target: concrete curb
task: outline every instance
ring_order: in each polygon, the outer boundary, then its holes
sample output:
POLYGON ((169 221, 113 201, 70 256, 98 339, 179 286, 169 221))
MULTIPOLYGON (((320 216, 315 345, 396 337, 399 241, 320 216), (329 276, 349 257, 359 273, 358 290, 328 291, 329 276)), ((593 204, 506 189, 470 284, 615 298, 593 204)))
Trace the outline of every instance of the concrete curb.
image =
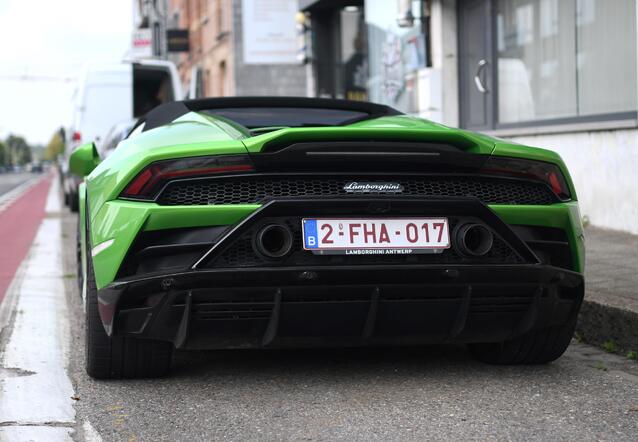
POLYGON ((617 346, 619 351, 625 352, 630 351, 638 351, 638 313, 632 311, 611 306, 592 301, 585 300, 582 305, 578 320, 576 331, 581 339, 585 342, 593 345, 602 346, 606 342, 611 341, 617 346))
POLYGON ((17 303, 19 292, 23 282, 26 265, 31 253, 30 251, 18 268, 6 292, 3 300, 0 300, 0 338, 2 338, 5 330, 10 325, 12 317, 15 312, 15 307, 17 303))

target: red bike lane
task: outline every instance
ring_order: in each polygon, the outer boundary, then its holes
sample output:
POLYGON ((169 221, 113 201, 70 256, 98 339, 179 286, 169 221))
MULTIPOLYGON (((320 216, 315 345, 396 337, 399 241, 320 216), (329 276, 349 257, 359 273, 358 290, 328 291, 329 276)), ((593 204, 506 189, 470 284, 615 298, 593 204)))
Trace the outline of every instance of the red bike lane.
POLYGON ((52 176, 45 178, 30 188, 15 201, 0 213, 0 304, 3 300, 7 290, 17 270, 29 251, 38 228, 45 214, 45 207, 52 176))

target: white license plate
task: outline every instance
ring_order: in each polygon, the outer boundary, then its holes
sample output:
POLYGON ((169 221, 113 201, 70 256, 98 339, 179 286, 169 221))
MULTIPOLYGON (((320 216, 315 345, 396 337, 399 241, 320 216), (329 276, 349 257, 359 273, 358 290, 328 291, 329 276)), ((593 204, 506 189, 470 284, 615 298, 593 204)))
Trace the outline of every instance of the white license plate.
POLYGON ((302 219, 304 249, 317 253, 366 255, 371 254, 398 254, 421 253, 436 253, 450 247, 449 225, 446 218, 397 218, 393 219, 302 219))

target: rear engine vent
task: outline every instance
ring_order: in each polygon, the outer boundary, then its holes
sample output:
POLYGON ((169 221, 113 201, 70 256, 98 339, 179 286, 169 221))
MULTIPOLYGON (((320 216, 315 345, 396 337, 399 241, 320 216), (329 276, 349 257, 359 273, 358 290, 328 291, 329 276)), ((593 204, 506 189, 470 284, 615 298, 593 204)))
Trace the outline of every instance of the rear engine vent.
POLYGON ((399 182, 403 187, 403 192, 392 194, 397 197, 435 197, 439 196, 474 197, 488 204, 517 204, 546 205, 558 201, 550 189, 544 184, 512 179, 490 178, 475 176, 433 176, 394 178, 387 176, 341 178, 316 176, 311 177, 297 176, 245 176, 177 181, 168 184, 157 199, 160 205, 208 205, 231 204, 257 204, 269 198, 294 197, 327 197, 361 195, 346 192, 343 187, 350 182, 399 182))

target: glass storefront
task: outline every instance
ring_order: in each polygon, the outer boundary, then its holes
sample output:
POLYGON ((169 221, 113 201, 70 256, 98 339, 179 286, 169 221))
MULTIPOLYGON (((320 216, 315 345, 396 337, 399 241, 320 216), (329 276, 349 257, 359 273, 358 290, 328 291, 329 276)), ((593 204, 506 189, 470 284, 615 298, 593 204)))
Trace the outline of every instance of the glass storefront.
POLYGON ((369 67, 368 92, 370 101, 386 104, 406 112, 418 112, 417 93, 417 70, 426 67, 426 45, 423 33, 422 4, 421 0, 411 1, 365 0, 365 19, 367 27, 369 67))
POLYGON ((347 7, 339 12, 340 17, 341 31, 340 39, 341 41, 341 64, 340 68, 341 72, 343 92, 343 97, 347 99, 363 101, 367 100, 368 59, 367 54, 367 44, 365 24, 363 14, 363 9, 359 7, 347 7))
POLYGON ((498 88, 498 123, 502 124, 636 112, 637 107, 636 42, 636 0, 498 0, 496 6, 496 42, 498 58, 497 84, 498 88))
POLYGON ((300 1, 301 9, 309 17, 312 50, 310 55, 315 87, 315 94, 320 97, 344 98, 354 100, 368 100, 389 105, 406 112, 417 113, 419 109, 418 96, 418 72, 427 65, 426 39, 424 35, 425 23, 423 16, 424 0, 355 0, 339 2, 323 0, 300 1))
POLYGON ((363 4, 363 0, 354 0, 340 3, 316 1, 303 11, 309 15, 312 46, 311 56, 315 81, 315 94, 320 97, 343 98, 355 100, 364 100, 368 98, 367 91, 368 71, 367 40, 363 4))

